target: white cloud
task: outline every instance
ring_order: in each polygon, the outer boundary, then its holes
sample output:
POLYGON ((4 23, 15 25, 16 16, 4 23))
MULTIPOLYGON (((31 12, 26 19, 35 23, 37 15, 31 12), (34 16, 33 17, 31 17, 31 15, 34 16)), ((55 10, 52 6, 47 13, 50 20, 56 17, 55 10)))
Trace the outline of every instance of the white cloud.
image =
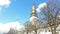
POLYGON ((9 0, 0 0, 0 6, 10 6, 8 5, 12 2, 9 0))
POLYGON ((8 6, 12 3, 11 2, 10 0, 0 0, 0 16, 2 12, 2 8, 5 7, 5 8, 10 7, 8 6))
POLYGON ((37 11, 40 11, 38 12, 43 11, 45 11, 43 9, 45 8, 46 11, 48 9, 47 6, 52 10, 55 9, 56 10, 60 10, 60 0, 48 0, 48 1, 41 4, 40 3, 37 9, 37 11))
POLYGON ((48 5, 44 2, 45 3, 40 4, 36 10, 37 10, 39 13, 41 9, 47 6, 48 5))
POLYGON ((12 22, 4 24, 2 23, 0 23, 0 32, 8 32, 10 29, 11 28, 17 29, 18 30, 22 27, 17 20, 16 22, 12 22))

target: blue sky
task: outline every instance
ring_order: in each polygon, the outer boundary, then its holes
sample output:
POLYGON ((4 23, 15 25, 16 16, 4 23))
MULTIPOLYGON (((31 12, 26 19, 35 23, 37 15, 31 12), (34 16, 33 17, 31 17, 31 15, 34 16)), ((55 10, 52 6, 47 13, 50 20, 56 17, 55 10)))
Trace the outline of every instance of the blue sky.
POLYGON ((27 20, 28 22, 30 18, 31 8, 32 4, 34 3, 36 5, 36 9, 37 8, 39 4, 47 1, 48 0, 11 0, 11 4, 10 4, 8 8, 7 6, 7 8, 3 6, 1 12, 2 10, 0 17, 0 22, 5 23, 17 21, 19 21, 22 26, 27 20))

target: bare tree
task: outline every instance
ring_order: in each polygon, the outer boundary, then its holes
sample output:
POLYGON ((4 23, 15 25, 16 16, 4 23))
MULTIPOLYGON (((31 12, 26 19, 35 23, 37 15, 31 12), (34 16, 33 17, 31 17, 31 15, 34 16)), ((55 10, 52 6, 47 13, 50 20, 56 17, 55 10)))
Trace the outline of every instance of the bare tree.
POLYGON ((5 33, 8 34, 17 34, 18 31, 13 29, 14 28, 10 28, 9 32, 5 33))
POLYGON ((50 0, 48 2, 46 2, 46 6, 40 9, 40 11, 44 14, 44 18, 43 18, 45 21, 47 21, 47 23, 49 24, 49 27, 51 27, 51 32, 52 32, 52 34, 55 34, 56 33, 56 28, 58 26, 59 23, 58 23, 58 20, 59 18, 58 18, 58 14, 60 14, 60 7, 59 6, 60 6, 60 2, 58 0, 50 0), (59 6, 58 5, 59 5, 59 6))
POLYGON ((28 21, 24 23, 24 32, 26 32, 26 34, 29 34, 27 33, 31 32, 30 22, 28 21))
POLYGON ((27 33, 28 34, 29 32, 33 32, 33 30, 35 34, 36 34, 40 33, 37 31, 41 28, 44 28, 45 24, 39 20, 35 20, 31 22, 26 22, 25 25, 25 30, 27 33))

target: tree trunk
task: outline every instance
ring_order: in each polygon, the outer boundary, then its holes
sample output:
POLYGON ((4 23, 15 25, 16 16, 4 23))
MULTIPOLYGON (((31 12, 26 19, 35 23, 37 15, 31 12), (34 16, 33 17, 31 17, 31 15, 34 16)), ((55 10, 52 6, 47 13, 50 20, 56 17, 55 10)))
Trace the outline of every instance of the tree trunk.
POLYGON ((56 31, 56 26, 54 26, 54 34, 58 33, 56 31))
POLYGON ((28 34, 28 33, 29 32, 25 33, 28 34))
POLYGON ((51 27, 51 30, 52 34, 53 34, 53 27, 51 27))
POLYGON ((54 27, 51 27, 51 30, 52 34, 56 34, 56 26, 52 26, 54 27))
POLYGON ((35 34, 37 34, 37 30, 35 30, 35 34))

